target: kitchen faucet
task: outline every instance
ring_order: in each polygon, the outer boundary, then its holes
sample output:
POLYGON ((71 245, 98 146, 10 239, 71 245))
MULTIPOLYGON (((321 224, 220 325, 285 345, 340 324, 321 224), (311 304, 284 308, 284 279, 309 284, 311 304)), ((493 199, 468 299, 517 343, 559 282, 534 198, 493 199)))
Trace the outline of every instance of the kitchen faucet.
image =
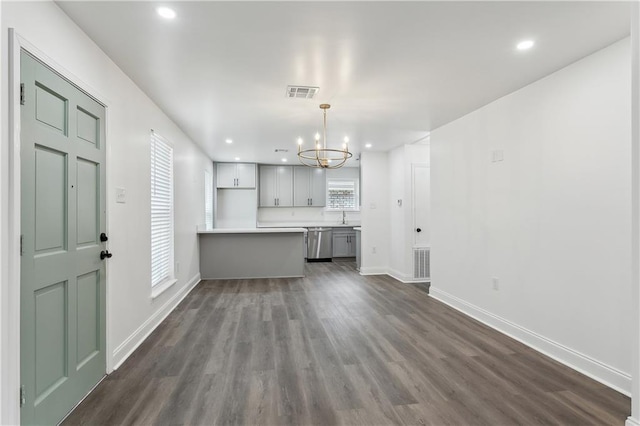
POLYGON ((342 224, 345 225, 346 225, 347 221, 346 223, 346 213, 343 209, 342 214, 342 224))

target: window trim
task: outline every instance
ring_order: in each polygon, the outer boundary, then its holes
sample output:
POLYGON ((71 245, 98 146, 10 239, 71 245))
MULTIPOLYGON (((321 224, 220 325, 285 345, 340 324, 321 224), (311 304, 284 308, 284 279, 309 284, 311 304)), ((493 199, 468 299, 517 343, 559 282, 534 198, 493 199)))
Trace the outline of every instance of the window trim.
POLYGON ((326 183, 326 204, 325 211, 329 211, 338 212, 342 211, 355 212, 360 211, 360 206, 359 199, 360 195, 359 180, 358 178, 327 178, 326 183), (330 188, 330 182, 352 182, 354 187, 354 208, 336 208, 330 206, 330 198, 329 194, 330 188))
POLYGON ((157 133, 151 130, 150 147, 150 158, 151 162, 150 179, 150 222, 151 231, 150 252, 151 256, 150 273, 150 286, 152 299, 158 296, 178 281, 175 276, 175 194, 174 159, 174 147, 170 142, 157 133), (168 243, 168 248, 167 271, 155 284, 153 280, 154 254, 154 248, 153 239, 154 233, 153 224, 154 208, 153 210, 155 181, 158 177, 156 171, 159 165, 155 158, 157 144, 161 144, 162 149, 168 150, 169 160, 169 170, 163 177, 168 178, 169 186, 169 212, 168 216, 169 220, 168 239, 164 239, 163 243, 168 243))

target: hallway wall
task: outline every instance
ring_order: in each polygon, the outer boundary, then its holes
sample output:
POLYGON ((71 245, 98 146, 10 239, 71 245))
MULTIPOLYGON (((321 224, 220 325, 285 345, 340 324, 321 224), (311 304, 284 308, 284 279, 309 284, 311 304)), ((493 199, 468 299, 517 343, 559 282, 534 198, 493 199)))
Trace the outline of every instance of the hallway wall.
POLYGON ((631 278, 631 147, 630 47, 629 39, 624 39, 569 66, 432 132, 431 136, 432 184, 432 295, 625 393, 630 393, 632 356, 630 337, 632 329, 631 278), (495 151, 502 152, 503 160, 494 157, 495 151))
MULTIPOLYGON (((86 89, 107 105, 107 206, 109 249, 114 255, 107 267, 108 293, 107 331, 108 365, 116 367, 173 307, 199 279, 198 243, 195 226, 204 223, 204 170, 213 171, 212 162, 66 15, 52 2, 2 2, 2 147, 10 145, 8 129, 8 29, 13 28, 22 39, 47 57, 47 62, 86 89), (151 298, 150 275, 150 129, 167 138, 174 146, 175 257, 178 282, 155 299, 151 298), (116 203, 115 188, 125 188, 127 196, 126 204, 116 203)), ((6 181, 9 161, 7 149, 2 148, 2 213, 9 211, 6 181)), ((9 395, 2 395, 2 407, 13 406, 17 399, 17 391, 9 395)), ((16 373, 15 367, 10 373, 3 369, 2 383, 14 382, 16 373)), ((19 283, 6 281, 2 274, 2 292, 19 283)), ((11 414, 2 413, 2 423, 12 422, 11 414)), ((9 350, 5 345, 6 334, 3 329, 3 351, 9 350)))

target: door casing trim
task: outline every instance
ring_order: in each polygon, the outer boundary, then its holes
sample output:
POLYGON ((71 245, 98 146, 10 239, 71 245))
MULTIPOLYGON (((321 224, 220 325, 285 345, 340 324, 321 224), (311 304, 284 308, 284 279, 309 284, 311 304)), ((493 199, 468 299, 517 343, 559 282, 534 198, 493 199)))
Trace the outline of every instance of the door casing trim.
MULTIPOLYGON (((0 366, 4 372, 0 392, 2 396, 2 405, 0 424, 20 424, 20 403, 19 399, 20 377, 20 264, 21 199, 20 124, 20 53, 23 49, 105 107, 105 141, 106 145, 105 174, 106 207, 105 220, 105 232, 109 234, 109 160, 110 156, 109 131, 109 107, 111 103, 107 97, 75 75, 16 32, 14 28, 9 28, 8 51, 9 64, 8 139, 9 143, 8 150, 8 238, 7 251, 8 285, 1 289, 3 304, 1 324, 3 324, 0 340, 1 349, 0 366)), ((105 322, 106 374, 113 372, 113 359, 109 336, 110 332, 110 317, 109 310, 110 304, 109 279, 111 266, 107 262, 105 279, 106 293, 106 318, 105 322)))

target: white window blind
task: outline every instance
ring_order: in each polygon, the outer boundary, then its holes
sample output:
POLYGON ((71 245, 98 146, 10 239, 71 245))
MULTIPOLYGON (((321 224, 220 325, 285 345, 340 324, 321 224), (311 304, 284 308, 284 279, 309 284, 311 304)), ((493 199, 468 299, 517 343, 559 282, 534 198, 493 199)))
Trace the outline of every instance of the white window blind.
POLYGON ((173 149, 169 143, 156 133, 152 131, 151 136, 151 283, 152 287, 164 282, 173 278, 173 260, 174 256, 173 249, 173 149))
POLYGON ((213 185, 211 173, 207 170, 205 170, 204 175, 205 182, 204 187, 205 192, 204 196, 205 204, 205 224, 208 229, 213 227, 213 185))
POLYGON ((355 180, 349 179, 331 179, 327 181, 327 191, 328 209, 341 210, 355 210, 357 206, 357 185, 355 180))

